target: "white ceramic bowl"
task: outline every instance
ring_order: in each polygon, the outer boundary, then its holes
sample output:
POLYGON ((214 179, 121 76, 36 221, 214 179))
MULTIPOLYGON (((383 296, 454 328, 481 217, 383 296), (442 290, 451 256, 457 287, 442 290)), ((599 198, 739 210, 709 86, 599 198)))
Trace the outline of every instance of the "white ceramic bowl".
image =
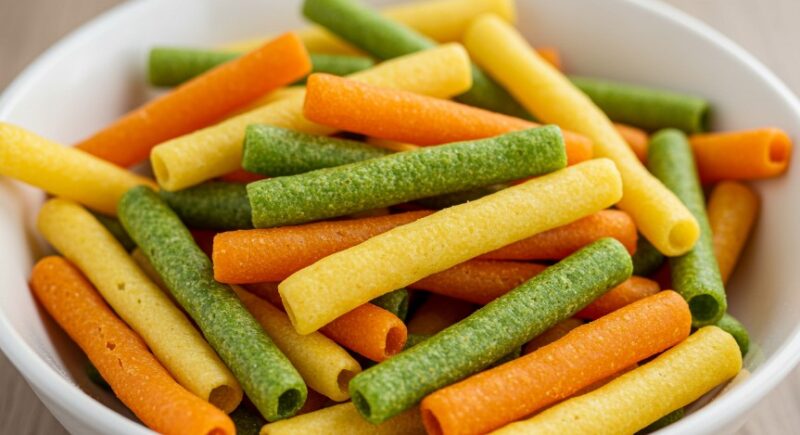
MULTIPOLYGON (((705 25, 669 7, 647 0, 518 0, 519 27, 534 45, 551 45, 560 48, 570 71, 686 91, 707 97, 714 104, 713 128, 730 129, 775 125, 788 131, 793 138, 800 138, 800 104, 787 88, 753 57, 705 25)), ((149 47, 159 44, 203 46, 300 27, 299 0, 203 0, 143 0, 120 6, 76 31, 44 54, 18 78, 0 99, 0 118, 69 144, 91 133, 146 98, 145 61, 149 47)), ((44 196, 36 190, 8 180, 0 180, 0 346, 61 423, 74 434, 137 434, 152 433, 136 422, 119 402, 84 379, 81 353, 36 304, 26 284, 33 262, 47 249, 33 229, 34 218, 44 196)), ((800 244, 800 193, 789 188, 800 176, 795 160, 788 176, 755 184, 763 198, 763 209, 758 226, 728 290, 731 311, 749 327, 755 345, 747 364, 755 373, 745 384, 667 429, 668 433, 697 434, 736 429, 750 409, 794 367, 800 355, 800 333, 796 307, 800 306, 800 282, 793 267, 795 250, 800 244)))

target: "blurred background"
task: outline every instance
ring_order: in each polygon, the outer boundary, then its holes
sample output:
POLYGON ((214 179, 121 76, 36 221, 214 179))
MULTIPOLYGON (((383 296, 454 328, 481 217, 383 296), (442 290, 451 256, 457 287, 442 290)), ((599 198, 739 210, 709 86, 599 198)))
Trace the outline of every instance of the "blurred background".
MULTIPOLYGON (((800 18, 800 0, 663 0, 709 24, 742 46, 765 64, 785 82, 796 94, 800 95, 800 18)), ((0 89, 5 89, 17 74, 46 49, 65 35, 90 19, 122 2, 118 0, 0 0, 0 89)), ((0 353, 0 434, 58 435, 67 433, 41 403, 8 360, 0 353)), ((772 435, 798 433, 800 425, 800 369, 796 369, 785 382, 757 407, 737 435, 767 434, 772 435)), ((569 68, 569 58, 565 57, 565 66, 569 68)))

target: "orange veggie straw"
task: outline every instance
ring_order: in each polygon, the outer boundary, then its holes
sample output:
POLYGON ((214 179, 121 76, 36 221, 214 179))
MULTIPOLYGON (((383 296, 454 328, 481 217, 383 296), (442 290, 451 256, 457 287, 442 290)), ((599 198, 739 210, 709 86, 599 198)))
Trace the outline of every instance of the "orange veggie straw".
POLYGON ((263 175, 252 173, 241 168, 235 171, 224 175, 219 178, 222 181, 240 183, 248 183, 261 180, 267 178, 263 175))
MULTIPOLYGON (((373 361, 380 362, 402 351, 405 345, 408 332, 405 324, 394 314, 368 302, 343 315, 321 328, 320 332, 344 347, 353 351, 373 361)), ((256 295, 265 299, 277 307, 284 308, 277 287, 277 283, 259 283, 245 286, 246 289, 256 295)))
POLYGON ((776 176, 785 171, 788 165, 792 149, 792 142, 785 132, 776 128, 762 128, 750 130, 719 133, 696 134, 689 137, 700 177, 703 183, 711 183, 722 180, 735 180, 756 179, 776 176))
POLYGON ((160 143, 210 125, 237 108, 245 105, 272 90, 290 83, 306 75, 311 69, 311 62, 299 37, 293 33, 287 33, 241 57, 221 65, 185 83, 167 94, 132 111, 76 146, 89 153, 123 167, 127 167, 147 159, 152 148, 160 143))
POLYGON ((33 269, 31 280, 31 288, 37 298, 56 321, 81 348, 111 387, 119 399, 146 425, 155 431, 166 434, 235 434, 234 424, 225 413, 190 393, 178 384, 173 379, 150 352, 141 338, 117 317, 79 270, 66 260, 60 257, 51 256, 40 260, 33 269))
POLYGON ((429 276, 407 287, 425 290, 480 305, 484 305, 504 294, 546 269, 545 265, 507 261, 470 260, 446 270, 429 276))
POLYGON ((530 237, 478 257, 482 259, 524 260, 563 259, 579 249, 603 237, 612 237, 620 241, 632 255, 635 251, 638 236, 634 221, 627 213, 617 210, 603 210, 571 223, 530 237))
POLYGON ((557 69, 563 72, 563 65, 561 57, 559 51, 554 47, 538 47, 536 49, 537 53, 549 63, 557 69))
MULTIPOLYGON (((313 74, 308 78, 304 111, 305 117, 312 121, 339 129, 363 134, 377 138, 425 146, 491 137, 504 133, 536 127, 535 123, 443 99, 434 98, 400 90, 379 87, 327 74, 313 74)), ((592 158, 592 145, 590 140, 575 133, 563 131, 569 164, 574 164, 592 158)))
POLYGON ((647 159, 649 136, 646 131, 641 129, 624 124, 619 123, 615 123, 614 126, 636 155, 642 163, 646 163, 647 159))
POLYGON ((584 324, 583 320, 577 318, 571 317, 560 322, 550 328, 524 345, 522 349, 522 355, 526 355, 535 351, 545 346, 558 340, 574 329, 584 324))
POLYGON ((436 294, 431 294, 428 298, 416 311, 408 323, 408 329, 409 333, 424 335, 433 335, 465 318, 473 312, 477 308, 473 304, 463 301, 436 294))
POLYGON ((218 234, 214 240, 212 259, 213 259, 215 279, 224 283, 249 283, 281 281, 293 273, 327 256, 360 243, 374 236, 398 226, 414 221, 431 213, 427 211, 418 211, 392 215, 336 221, 326 221, 294 226, 225 232, 218 234))
POLYGON ((567 397, 584 388, 642 360, 674 345, 688 337, 691 326, 691 314, 687 304, 680 295, 672 291, 665 291, 634 303, 604 317, 577 328, 555 342, 529 354, 492 369, 485 371, 433 393, 420 403, 423 421, 429 434, 477 434, 486 432, 523 417, 567 397))
POLYGON ((633 276, 608 292, 580 311, 574 316, 583 319, 597 319, 617 310, 634 302, 656 294, 660 291, 660 287, 657 282, 646 278, 633 276))
POLYGON ((719 267, 720 273, 723 283, 727 282, 736 264, 757 217, 759 206, 759 199, 756 193, 745 185, 737 182, 727 181, 718 184, 711 193, 708 204, 707 210, 709 222, 712 232, 712 239, 714 251, 719 267))

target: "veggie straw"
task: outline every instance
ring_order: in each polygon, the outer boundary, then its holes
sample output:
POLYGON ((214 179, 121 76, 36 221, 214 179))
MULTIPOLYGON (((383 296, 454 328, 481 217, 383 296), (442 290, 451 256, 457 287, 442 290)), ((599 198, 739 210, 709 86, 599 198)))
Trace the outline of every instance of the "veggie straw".
MULTIPOLYGON (((407 337, 407 330, 405 324, 398 316, 387 310, 370 303, 366 303, 344 314, 321 328, 320 332, 342 346, 367 358, 372 361, 382 361, 403 350, 407 337)), ((276 283, 261 283, 247 286, 248 290, 267 300, 272 304, 279 307, 283 307, 276 283)))
POLYGON ((120 166, 127 167, 145 160, 154 146, 162 142, 191 132, 209 125, 221 119, 224 115, 270 91, 290 83, 306 75, 312 68, 306 51, 298 37, 292 33, 287 33, 269 42, 258 49, 248 54, 197 77, 163 96, 140 106, 80 143, 75 147, 120 166))
POLYGON ((194 320, 208 341, 238 379, 248 396, 266 419, 270 421, 291 416, 301 407, 306 397, 306 387, 301 377, 287 359, 274 344, 229 287, 214 281, 211 262, 195 243, 191 235, 178 218, 154 192, 144 187, 131 189, 119 204, 120 220, 159 274, 174 297, 194 320))
POLYGON ((634 274, 641 276, 648 276, 655 272, 663 263, 665 258, 646 238, 638 237, 636 250, 632 257, 634 268, 634 274))
POLYGON ((599 159, 582 163, 529 181, 475 201, 450 208, 376 236, 358 245, 325 258, 285 279, 278 287, 287 312, 299 333, 309 333, 368 300, 417 281, 426 276, 444 270, 471 258, 532 235, 572 221, 609 206, 622 195, 619 174, 611 161, 599 159))
POLYGON ((119 319, 76 268, 61 257, 46 257, 38 262, 32 272, 31 289, 48 312, 86 354, 105 380, 110 384, 116 396, 146 425, 156 431, 166 434, 235 434, 234 424, 224 412, 185 390, 175 382, 148 350, 141 338, 119 319))
POLYGON ((725 313, 727 306, 725 291, 713 249, 712 235, 705 209, 705 202, 688 142, 684 134, 674 129, 667 129, 654 134, 649 147, 648 166, 652 173, 677 195, 694 215, 700 226, 701 232, 699 241, 692 250, 682 256, 670 258, 670 265, 672 285, 689 303, 693 315, 695 327, 716 323, 725 313))
POLYGON ((558 322, 570 316, 612 287, 629 277, 632 268, 629 255, 622 245, 613 239, 602 239, 568 257, 511 292, 480 309, 464 320, 406 351, 355 376, 350 384, 351 397, 362 416, 373 423, 380 423, 412 406, 426 395, 481 370, 500 357, 515 349, 558 322))
POLYGON ((622 175, 624 190, 623 199, 616 205, 632 217, 641 233, 666 255, 680 255, 691 249, 699 237, 699 227, 694 217, 672 192, 667 189, 645 169, 602 111, 598 108, 565 77, 537 55, 519 33, 511 26, 492 16, 485 16, 476 20, 465 36, 465 42, 473 59, 484 67, 505 86, 538 118, 544 122, 558 124, 564 128, 584 135, 593 141, 595 155, 612 159, 622 175))
POLYGON ((703 183, 711 183, 723 180, 738 180, 757 179, 777 176, 781 174, 787 169, 792 150, 792 141, 785 132, 776 128, 761 128, 763 129, 691 135, 689 139, 695 157, 700 178, 703 183))
POLYGON ((711 389, 736 375, 741 368, 742 361, 738 346, 729 334, 714 326, 708 326, 701 329, 673 348, 663 353, 652 361, 610 382, 601 388, 558 404, 529 419, 508 425, 493 433, 499 435, 522 434, 630 434, 642 429, 663 416, 694 401, 711 389))
POLYGON ((661 289, 658 283, 649 279, 636 276, 633 276, 593 302, 575 315, 578 318, 594 320, 600 318, 624 307, 634 302, 659 293, 661 289))
POLYGON ((266 125, 249 125, 247 129, 244 142, 244 151, 242 163, 243 168, 251 172, 271 176, 293 175, 329 167, 333 167, 388 155, 389 151, 359 142, 331 137, 314 135, 266 125))
POLYGON ((637 238, 636 227, 631 218, 627 213, 617 210, 602 210, 573 222, 533 236, 503 247, 495 251, 482 255, 481 259, 542 260, 553 260, 562 259, 592 242, 605 237, 612 237, 620 241, 632 255, 636 250, 637 238))
MULTIPOLYGON (((304 0, 303 13, 305 17, 324 27, 351 44, 380 59, 389 59, 434 47, 435 42, 410 28, 379 14, 356 0, 304 0)), ((457 98, 463 103, 484 108, 493 111, 520 117, 528 116, 524 108, 506 91, 476 66, 472 64, 472 74, 473 86, 457 98)))
POLYGON ((725 181, 715 186, 710 195, 707 212, 712 235, 713 250, 719 266, 721 280, 725 283, 734 269, 740 255, 754 225, 759 209, 759 199, 756 193, 746 185, 737 182, 725 181))
POLYGON ((409 300, 409 293, 407 289, 399 289, 392 292, 387 293, 372 300, 371 303, 390 312, 402 320, 405 321, 408 312, 409 300))
MULTIPOLYGON (((219 51, 212 50, 172 47, 155 47, 150 50, 148 61, 148 77, 151 85, 166 87, 176 86, 218 66, 241 56, 241 52, 219 51)), ((337 75, 346 75, 372 67, 374 63, 371 59, 361 56, 350 56, 309 53, 309 57, 312 65, 311 72, 322 72, 337 75)), ((295 83, 304 83, 303 78, 295 83)))
POLYGON ((209 182, 177 192, 159 191, 161 198, 166 202, 188 227, 196 229, 231 230, 252 228, 252 216, 245 185, 239 183, 209 182))
POLYGON ((704 99, 695 96, 659 89, 585 77, 570 76, 572 83, 591 98, 596 105, 613 120, 649 130, 656 130, 666 128, 675 128, 690 133, 705 131, 707 127, 709 112, 709 103, 704 99))
POLYGON ((234 285, 233 290, 271 338, 297 369, 309 387, 336 401, 343 401, 349 398, 347 384, 352 377, 361 371, 360 365, 345 350, 328 338, 319 333, 300 335, 295 332, 288 318, 283 312, 269 303, 234 285))
POLYGON ((215 280, 225 283, 252 283, 281 281, 297 271, 312 264, 321 259, 334 253, 358 244, 376 235, 431 214, 427 211, 415 211, 384 216, 318 222, 303 225, 264 229, 225 232, 215 235, 212 254, 215 280))
MULTIPOLYGON (((433 145, 492 137, 504 133, 541 126, 529 121, 447 100, 429 97, 406 91, 376 86, 326 74, 314 74, 309 77, 303 114, 311 121, 343 130, 360 133, 368 136, 420 145, 433 145)), ((570 165, 592 157, 591 141, 585 137, 565 130, 563 134, 570 165)))
POLYGON ((272 178, 252 183, 247 186, 247 194, 251 205, 254 227, 261 228, 297 224, 344 215, 406 202, 420 198, 461 191, 506 181, 544 174, 565 167, 566 161, 563 141, 558 127, 549 126, 509 133, 493 138, 451 144, 388 155, 383 157, 291 176, 272 178))
POLYGON ((741 351, 742 357, 746 356, 749 350, 750 340, 748 330, 738 320, 729 314, 727 312, 715 325, 732 335, 736 341, 741 351))
POLYGON ((137 185, 156 186, 151 180, 134 174, 93 156, 70 147, 66 147, 41 137, 14 125, 0 122, 0 175, 11 177, 40 188, 50 194, 79 202, 94 210, 110 215, 116 215, 116 205, 120 197, 129 189, 137 185))
POLYGON ((676 292, 666 291, 659 294, 643 299, 595 321, 572 330, 562 338, 526 356, 478 374, 439 390, 426 397, 420 406, 424 423, 429 434, 482 434, 529 415, 549 405, 571 396, 582 389, 604 379, 629 366, 671 347, 689 336, 691 328, 691 315, 685 301, 676 292))
POLYGON ((395 417, 390 420, 378 425, 371 424, 362 418, 352 403, 344 403, 281 421, 265 425, 261 431, 261 435, 325 434, 372 435, 421 435, 425 433, 418 409, 412 409, 395 417))
MULTIPOLYGON (((178 190, 231 172, 240 168, 242 157, 242 145, 246 128, 249 124, 266 124, 319 135, 333 134, 334 130, 310 122, 303 117, 302 108, 305 92, 301 89, 286 98, 231 118, 211 127, 205 128, 160 144, 153 149, 151 158, 159 185, 168 190, 178 190)), ((449 44, 386 62, 364 71, 354 74, 348 77, 373 84, 397 88, 443 98, 448 98, 471 87, 468 58, 463 48, 457 44, 449 44)))
POLYGON ((53 247, 81 269, 116 313, 133 329, 137 332, 155 355, 176 380, 189 391, 226 412, 233 411, 242 399, 242 389, 232 374, 179 308, 149 279, 127 252, 101 224, 86 210, 72 201, 57 198, 47 201, 40 211, 37 221, 37 228, 53 247))

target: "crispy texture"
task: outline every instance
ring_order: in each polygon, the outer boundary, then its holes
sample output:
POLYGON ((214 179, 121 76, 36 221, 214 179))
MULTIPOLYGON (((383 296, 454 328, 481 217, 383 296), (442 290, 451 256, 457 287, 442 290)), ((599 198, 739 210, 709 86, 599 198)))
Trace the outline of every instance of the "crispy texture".
POLYGON ((261 228, 299 224, 400 204, 423 198, 466 191, 504 182, 550 173, 566 166, 566 155, 562 135, 555 125, 506 133, 496 137, 423 148, 414 151, 390 154, 382 157, 290 176, 273 178, 247 184, 247 195, 251 205, 254 227, 261 228))
POLYGON ((306 397, 307 389, 303 379, 285 356, 266 334, 261 326, 250 314, 230 287, 214 280, 211 262, 195 242, 192 235, 169 207, 152 190, 142 187, 132 189, 120 200, 119 209, 121 222, 163 280, 168 290, 194 321, 212 347, 234 374, 249 398, 268 421, 291 416, 301 407, 306 397))
POLYGON ((235 434, 234 424, 225 413, 187 391, 175 382, 149 351, 143 340, 121 320, 112 311, 79 271, 67 261, 59 257, 46 257, 38 262, 32 272, 31 287, 37 298, 56 321, 81 348, 113 390, 115 394, 145 425, 158 432, 166 434, 235 434))
POLYGON ((661 290, 658 283, 649 279, 636 276, 633 276, 610 291, 576 314, 578 318, 594 320, 609 314, 636 301, 649 297, 657 293, 661 290))
MULTIPOLYGON (((342 346, 373 361, 383 361, 403 350, 408 335, 406 326, 400 318, 387 310, 370 303, 366 303, 344 314, 321 328, 320 332, 342 346)), ((265 299, 275 306, 283 308, 277 283, 259 283, 246 286, 247 290, 265 299)))
POLYGON ((431 214, 427 211, 417 211, 384 216, 334 221, 326 221, 294 226, 218 233, 214 238, 213 253, 214 276, 216 280, 226 283, 252 283, 281 281, 297 271, 312 264, 317 261, 334 253, 358 244, 376 235, 431 214))
POLYGON ((380 295, 415 282, 424 277, 446 269, 474 257, 546 230, 565 224, 609 206, 621 197, 621 183, 619 174, 611 161, 600 159, 586 162, 549 174, 471 202, 449 208, 374 237, 358 245, 327 257, 297 272, 282 282, 279 287, 287 312, 300 333, 312 332, 344 313, 380 295))
POLYGON ((574 329, 584 324, 583 320, 574 317, 570 317, 561 321, 531 340, 523 346, 522 355, 526 355, 535 351, 538 349, 556 341, 561 338, 574 329))
POLYGON ((11 177, 40 188, 48 193, 76 201, 92 209, 112 216, 116 215, 116 205, 120 197, 128 190, 137 185, 156 186, 153 182, 81 151, 58 144, 14 125, 0 122, 0 175, 11 177))
POLYGON ((202 399, 210 401, 224 411, 229 412, 236 408, 242 398, 242 391, 238 382, 205 340, 179 308, 147 276, 119 243, 102 226, 90 213, 74 202, 63 199, 52 199, 43 206, 39 214, 37 227, 43 236, 63 255, 80 268, 119 316, 142 337, 154 354, 181 385, 202 399))
POLYGON ((297 334, 285 313, 272 305, 237 286, 231 287, 271 338, 297 369, 309 387, 335 401, 343 401, 349 398, 347 387, 350 378, 361 371, 360 365, 343 349, 333 341, 319 333, 304 335, 297 334))
POLYGON ((617 131, 622 137, 636 155, 638 159, 644 163, 646 163, 649 137, 646 131, 625 124, 615 123, 614 126, 617 131))
POLYGON ((748 239, 756 220, 760 205, 759 198, 755 191, 743 184, 731 181, 726 181, 718 184, 711 192, 707 207, 707 215, 712 234, 712 239, 714 254, 717 260, 722 281, 726 283, 734 269, 745 244, 748 239))
POLYGON ((632 219, 627 213, 617 210, 602 210, 563 226, 552 229, 522 240, 481 256, 482 259, 529 260, 556 260, 564 258, 581 248, 603 237, 613 237, 622 243, 632 255, 636 251, 637 237, 636 227, 632 219))
POLYGON ((596 242, 568 257, 517 288, 480 309, 467 318, 381 364, 371 367, 355 377, 350 383, 350 392, 360 413, 371 422, 379 423, 414 405, 425 396, 436 390, 465 378, 489 366, 501 357, 519 349, 525 343, 558 322, 568 317, 631 275, 632 266, 629 255, 623 246, 614 239, 607 238, 596 242))
POLYGON ((672 287, 688 301, 693 314, 695 327, 714 324, 721 319, 727 308, 726 294, 713 248, 711 229, 705 208, 705 201, 702 187, 697 178, 697 173, 690 147, 685 135, 681 131, 674 129, 667 129, 657 132, 652 138, 648 153, 648 167, 652 173, 680 199, 691 212, 699 224, 701 232, 699 240, 693 248, 683 256, 669 258, 672 287))
POLYGON ((617 206, 631 215, 641 233, 666 255, 680 255, 692 248, 699 236, 698 223, 686 207, 654 177, 650 175, 607 117, 590 99, 570 83, 568 79, 536 54, 514 28, 495 17, 485 16, 476 20, 465 35, 465 44, 469 49, 471 57, 488 71, 514 95, 537 118, 546 123, 555 123, 564 128, 584 135, 594 142, 594 155, 613 159, 623 179, 624 195, 617 206))
POLYGON ((286 33, 250 53, 222 65, 197 77, 166 94, 135 109, 80 143, 75 147, 120 166, 127 167, 147 159, 151 149, 159 143, 186 134, 214 123, 233 110, 254 100, 265 93, 290 83, 308 74, 311 69, 311 63, 305 48, 296 34, 286 33))
POLYGON ((678 345, 660 355, 652 361, 587 394, 570 399, 543 412, 530 419, 511 424, 493 433, 502 435, 521 434, 529 435, 536 434, 632 434, 671 412, 692 402, 714 387, 735 376, 741 368, 742 361, 738 346, 729 334, 714 326, 702 328, 678 345))
POLYGON ((676 292, 666 291, 627 306, 614 313, 574 329, 558 340, 530 354, 476 375, 437 391, 425 398, 420 405, 424 423, 429 434, 463 435, 485 433, 544 408, 614 374, 619 371, 668 348, 688 337, 691 329, 691 315, 685 301, 676 292))
POLYGON ((751 130, 701 134, 692 135, 689 140, 695 157, 700 178, 703 183, 711 183, 723 180, 739 180, 758 179, 778 176, 784 172, 788 167, 792 151, 792 141, 784 131, 776 128, 763 128, 751 130))
MULTIPOLYGON (((325 74, 313 74, 309 77, 304 108, 304 114, 308 120, 342 130, 360 133, 368 136, 418 145, 435 145, 459 141, 487 138, 512 131, 534 128, 541 125, 526 120, 443 99, 439 99, 401 90, 378 87, 348 79, 325 74)), ((592 143, 587 137, 566 131, 564 135, 569 164, 579 163, 592 157, 592 143)))
POLYGON ((252 214, 245 187, 242 183, 222 182, 213 181, 175 192, 159 191, 161 197, 176 213, 187 226, 194 229, 226 230, 245 229, 252 228, 252 214))
MULTIPOLYGON (((168 141, 156 146, 150 154, 158 182, 165 190, 178 190, 232 172, 240 167, 246 127, 251 124, 267 124, 313 134, 325 135, 332 134, 334 130, 308 121, 303 117, 302 108, 306 90, 300 89, 282 99, 226 120, 220 123, 168 141)), ((376 85, 397 88, 441 98, 449 98, 471 87, 471 80, 468 56, 459 44, 449 44, 382 63, 370 69, 353 74, 348 77, 376 85)))
POLYGON ((317 435, 336 435, 340 434, 357 435, 421 435, 425 433, 418 409, 412 409, 380 425, 371 424, 362 418, 351 402, 330 407, 282 421, 265 425, 261 430, 260 435, 294 435, 298 434, 317 435))

